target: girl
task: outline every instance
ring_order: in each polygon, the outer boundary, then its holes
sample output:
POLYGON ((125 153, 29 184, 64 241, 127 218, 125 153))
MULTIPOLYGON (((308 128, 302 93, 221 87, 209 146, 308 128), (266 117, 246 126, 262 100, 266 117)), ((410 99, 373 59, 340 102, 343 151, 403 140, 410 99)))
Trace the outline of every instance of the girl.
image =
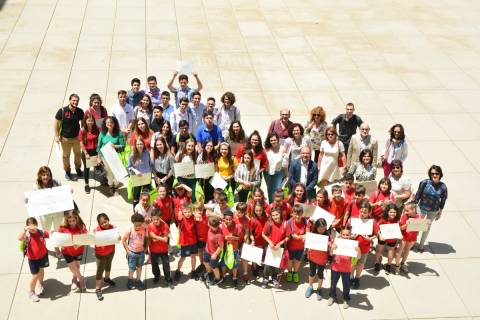
POLYGON ((393 160, 400 160, 403 164, 407 158, 408 152, 408 147, 407 142, 405 137, 404 128, 401 124, 396 124, 391 127, 389 131, 390 137, 387 139, 385 147, 385 153, 381 156, 380 161, 383 167, 385 177, 389 177, 391 170, 391 164, 393 160))
POLYGON ((372 216, 378 223, 384 214, 386 206, 396 203, 395 196, 390 192, 391 188, 391 183, 389 179, 384 177, 379 181, 378 186, 378 190, 371 195, 369 201, 373 208, 372 212, 372 216))
POLYGON ((261 139, 259 132, 255 129, 250 135, 245 146, 239 147, 236 155, 237 161, 241 160, 243 155, 247 150, 251 150, 253 154, 255 160, 259 160, 259 167, 260 173, 268 169, 268 158, 266 153, 262 146, 261 139))
POLYGON ((49 267, 48 251, 46 247, 45 239, 49 237, 49 232, 47 231, 39 230, 36 218, 31 217, 26 219, 26 226, 20 234, 18 238, 20 241, 24 241, 24 253, 27 258, 32 277, 29 284, 29 290, 28 295, 31 300, 35 302, 41 301, 38 296, 44 294, 44 268, 49 267))
POLYGON ((106 118, 108 115, 107 109, 102 105, 102 100, 99 94, 94 93, 90 95, 89 102, 89 107, 86 111, 85 109, 84 118, 88 115, 90 115, 94 118, 94 122, 95 122, 97 126, 101 126, 103 122, 104 118, 106 118))
POLYGON ((132 133, 130 137, 129 143, 133 150, 134 146, 135 148, 136 140, 140 138, 144 142, 145 148, 146 148, 148 152, 151 148, 151 139, 154 133, 149 127, 147 120, 143 118, 138 118, 134 120, 132 133))
POLYGON ((304 184, 299 182, 295 184, 293 191, 290 195, 288 201, 288 203, 292 206, 296 203, 306 204, 307 202, 307 195, 306 188, 304 184))
POLYGON ((409 219, 418 219, 422 218, 421 214, 418 214, 416 210, 417 208, 415 203, 411 202, 409 203, 407 202, 404 207, 404 211, 401 217, 400 222, 400 230, 401 228, 403 238, 399 250, 397 251, 396 258, 397 264, 396 269, 396 273, 403 271, 404 273, 408 273, 408 269, 406 263, 407 260, 412 247, 414 246, 417 240, 418 232, 412 231, 407 231, 407 225, 409 219), (400 262, 400 265, 397 263, 400 262))
POLYGON ((373 152, 369 149, 365 149, 360 152, 359 161, 353 164, 348 172, 354 175, 356 181, 368 181, 375 180, 376 174, 376 166, 373 165, 373 152))
POLYGON ((135 287, 139 290, 143 290, 145 286, 141 279, 142 269, 145 259, 145 250, 147 249, 148 241, 148 237, 144 222, 144 218, 141 214, 134 213, 130 219, 132 224, 122 238, 122 243, 127 254, 128 272, 127 289, 130 290, 135 287), (136 279, 134 282, 133 275, 136 271, 136 279))
POLYGON ((178 217, 178 227, 180 232, 179 243, 181 247, 180 250, 180 258, 178 262, 177 269, 174 275, 174 280, 178 282, 181 277, 181 268, 187 256, 191 258, 191 271, 190 278, 194 279, 196 276, 195 269, 196 271, 196 258, 198 251, 196 244, 197 242, 197 238, 195 228, 195 218, 192 213, 192 209, 190 204, 185 204, 180 211, 178 217))
POLYGON ((238 162, 236 158, 232 156, 232 152, 229 144, 225 142, 221 142, 219 146, 219 151, 216 158, 215 165, 216 170, 224 180, 228 183, 232 189, 235 189, 235 183, 234 174, 236 169, 238 165, 238 162))
POLYGON ((147 192, 143 191, 140 193, 139 200, 139 204, 138 202, 134 209, 134 213, 137 213, 142 215, 145 219, 145 223, 150 223, 153 209, 153 207, 150 203, 150 194, 147 192))
MULTIPOLYGON (((132 155, 129 158, 128 165, 127 169, 132 172, 136 175, 151 175, 152 170, 151 166, 150 157, 144 142, 141 138, 137 138, 134 146, 132 155)), ((150 182, 147 184, 133 187, 133 210, 139 202, 140 193, 144 190, 150 190, 151 186, 150 182)))
POLYGON ((149 97, 146 93, 140 100, 138 105, 134 107, 134 111, 133 109, 135 119, 142 118, 144 119, 148 122, 150 122, 152 118, 153 108, 153 107, 150 96, 149 97))
POLYGON ((98 157, 99 164, 102 163, 106 172, 108 184, 110 189, 110 196, 116 195, 116 190, 118 187, 118 181, 114 177, 113 173, 106 161, 102 161, 103 154, 100 151, 103 146, 109 143, 111 143, 116 152, 122 152, 125 146, 124 134, 120 131, 117 119, 114 117, 109 116, 104 119, 101 132, 98 138, 97 153, 99 153, 101 157, 98 157))
POLYGON ((330 205, 328 197, 328 191, 324 189, 319 189, 316 194, 315 202, 314 200, 313 202, 312 200, 311 205, 314 205, 320 207, 325 210, 328 211, 330 210, 330 205))
POLYGON ((166 141, 164 136, 159 136, 154 142, 154 146, 151 150, 150 155, 153 166, 155 180, 157 187, 161 184, 166 185, 168 189, 168 193, 172 191, 173 182, 174 178, 174 157, 169 151, 168 145, 166 141))
MULTIPOLYGON (((77 246, 76 245, 72 246, 62 247, 62 253, 69 268, 73 275, 71 289, 73 291, 86 289, 85 278, 81 275, 80 268, 80 263, 83 258, 83 255, 85 247, 83 246, 77 246)), ((58 230, 58 232, 63 233, 68 233, 73 235, 78 234, 85 234, 88 232, 86 227, 84 223, 79 214, 79 211, 74 209, 65 215, 63 223, 58 230)))
MULTIPOLYGON (((262 236, 263 229, 267 221, 267 217, 265 213, 264 206, 263 202, 256 202, 254 206, 254 214, 250 220, 249 229, 248 227, 248 232, 250 236, 249 241, 251 245, 264 249, 266 241, 262 236)), ((259 273, 258 267, 256 263, 252 263, 252 273, 254 277, 257 277, 259 273)))
POLYGON ((285 141, 284 146, 286 152, 289 156, 289 162, 300 158, 300 150, 304 147, 309 147, 311 151, 311 144, 309 136, 304 136, 304 129, 299 123, 295 123, 288 128, 289 136, 285 141))
POLYGON ((201 263, 197 269, 195 269, 195 279, 202 275, 204 271, 204 253, 207 239, 208 229, 209 229, 208 224, 208 220, 205 208, 202 202, 200 201, 194 205, 195 230, 197 237, 197 243, 196 243, 200 260, 201 263))
MULTIPOLYGON (((197 164, 201 164, 214 163, 216 158, 216 153, 213 142, 210 140, 206 140, 203 144, 201 153, 197 159, 197 164)), ((213 199, 214 188, 212 186, 209 182, 209 177, 204 179, 199 179, 200 184, 203 188, 204 196, 203 202, 206 203, 213 199)))
POLYGON ((309 136, 312 148, 314 151, 314 160, 317 164, 320 151, 320 146, 322 141, 325 140, 325 131, 328 125, 325 120, 326 116, 326 113, 322 106, 317 106, 310 111, 310 121, 306 124, 305 129, 305 134, 309 136))
POLYGON ((286 231, 288 238, 287 247, 289 255, 289 260, 287 264, 287 274, 286 278, 287 282, 299 283, 299 276, 298 272, 303 255, 304 251, 306 229, 307 225, 307 219, 303 217, 303 207, 298 203, 293 206, 292 218, 287 221, 286 231))
POLYGON ((254 213, 254 207, 257 202, 261 202, 263 205, 264 210, 267 217, 269 216, 270 212, 269 204, 268 203, 265 197, 265 195, 263 191, 260 187, 255 187, 253 190, 251 200, 248 202, 247 207, 247 214, 251 217, 254 213))
MULTIPOLYGON (((197 159, 197 153, 195 149, 195 141, 191 139, 188 139, 177 154, 176 153, 175 162, 180 163, 184 163, 191 162, 196 163, 197 159)), ((188 176, 182 177, 177 177, 179 182, 188 186, 192 190, 191 192, 192 202, 195 202, 195 190, 196 182, 195 175, 193 174, 188 176)))
MULTIPOLYGON (((374 271, 379 272, 381 268, 381 262, 383 250, 384 246, 387 245, 387 253, 388 261, 385 269, 387 273, 392 273, 396 274, 396 268, 392 263, 399 240, 400 239, 384 239, 380 232, 379 236, 375 254, 375 260, 374 271)), ((400 212, 395 204, 388 204, 385 209, 382 218, 379 222, 379 226, 383 224, 398 224, 400 217, 400 212)), ((400 261, 396 260, 396 265, 399 265, 400 261)))
MULTIPOLYGON (((318 286, 317 284, 316 294, 317 300, 321 300, 322 296, 321 290, 324 278, 324 271, 328 258, 328 247, 326 252, 318 250, 310 249, 308 250, 309 272, 308 283, 309 285, 305 293, 305 297, 308 298, 313 294, 313 283, 315 279, 315 276, 317 276, 318 286)), ((313 225, 311 233, 318 234, 328 236, 329 232, 325 218, 318 218, 313 225)), ((329 242, 329 246, 331 245, 329 242)))
POLYGON ((226 136, 226 141, 229 145, 233 146, 232 151, 233 155, 236 155, 236 152, 240 146, 244 147, 246 143, 245 131, 244 130, 242 126, 240 121, 236 120, 231 123, 231 124, 228 131, 229 133, 227 138, 226 136))
POLYGON ((267 187, 268 193, 268 198, 269 202, 273 202, 275 190, 282 188, 282 184, 284 180, 288 175, 288 157, 283 146, 280 146, 278 134, 274 132, 268 133, 268 135, 264 143, 267 155, 269 165, 268 169, 269 170, 265 172, 264 176, 267 187))
POLYGON ((253 153, 249 149, 242 157, 242 163, 239 164, 235 172, 235 181, 237 182, 237 186, 236 190, 238 193, 238 201, 243 202, 247 201, 248 194, 252 191, 254 187, 259 187, 261 182, 259 172, 256 167, 253 161, 253 153))
MULTIPOLYGON (((96 273, 95 282, 95 292, 98 300, 102 301, 104 298, 102 294, 102 288, 101 284, 103 275, 105 272, 104 283, 105 283, 112 287, 116 285, 114 281, 110 277, 111 268, 113 259, 115 252, 115 245, 98 246, 95 246, 95 253, 97 269, 96 273)), ((105 213, 101 213, 97 215, 97 220, 98 226, 95 228, 94 233, 101 231, 113 229, 116 227, 112 225, 111 226, 109 218, 105 213)))
POLYGON ((161 184, 158 188, 157 197, 154 201, 152 205, 154 209, 159 209, 161 213, 161 217, 163 221, 165 221, 169 226, 174 220, 174 206, 172 197, 169 194, 166 186, 161 184))
POLYGON ((176 186, 174 184, 173 202, 175 217, 175 222, 176 220, 177 222, 179 213, 184 205, 188 205, 192 203, 191 196, 191 189, 187 186, 183 184, 181 184, 177 182, 176 186))
POLYGON ((167 146, 172 153, 173 155, 174 145, 174 136, 169 121, 165 121, 161 129, 161 135, 164 137, 167 144, 167 146))
POLYGON ((84 117, 82 121, 82 128, 79 132, 78 138, 82 151, 81 155, 84 167, 84 171, 85 191, 88 195, 90 193, 89 178, 90 167, 87 167, 87 163, 86 161, 98 154, 97 150, 99 131, 94 118, 93 114, 89 113, 85 113, 84 117))
POLYGON ((330 126, 326 130, 326 140, 322 141, 320 147, 320 153, 318 159, 319 172, 318 177, 320 188, 331 182, 339 180, 345 168, 346 160, 344 147, 342 142, 337 137, 336 127, 330 126))
POLYGON ((173 281, 170 272, 170 263, 168 253, 169 229, 169 225, 161 219, 161 211, 155 208, 152 213, 152 222, 147 227, 147 231, 149 239, 149 251, 151 255, 152 272, 154 276, 153 282, 158 284, 160 277, 159 260, 161 260, 165 280, 170 288, 173 289, 173 281))
MULTIPOLYGON (((234 216, 234 223, 241 228, 241 234, 244 236, 239 239, 238 246, 240 252, 242 252, 243 243, 249 243, 249 235, 248 231, 250 220, 247 215, 247 207, 246 203, 240 202, 236 206, 236 210, 234 216)), ((244 283, 248 284, 248 261, 241 259, 241 262, 243 274, 243 279, 244 283)))

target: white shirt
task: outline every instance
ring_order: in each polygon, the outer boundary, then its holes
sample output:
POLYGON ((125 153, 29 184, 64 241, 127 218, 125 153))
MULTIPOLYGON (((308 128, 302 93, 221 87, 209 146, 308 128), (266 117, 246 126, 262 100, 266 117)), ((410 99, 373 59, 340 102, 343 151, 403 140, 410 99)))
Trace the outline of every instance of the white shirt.
POLYGON ((122 130, 126 130, 130 121, 134 119, 134 115, 133 108, 130 104, 126 104, 123 108, 119 103, 116 103, 111 109, 111 114, 118 120, 120 129, 122 130))
POLYGON ((224 138, 228 137, 228 132, 230 125, 233 121, 240 121, 240 112, 239 108, 235 106, 230 106, 227 110, 224 105, 218 109, 218 112, 215 117, 215 122, 222 132, 222 134, 224 138))
POLYGON ((308 165, 308 161, 307 164, 304 164, 303 161, 300 161, 301 167, 300 178, 300 182, 304 184, 305 186, 307 183, 308 165))
POLYGON ((269 165, 268 172, 268 174, 273 175, 277 172, 288 166, 288 156, 279 150, 278 152, 274 152, 274 151, 270 149, 266 152, 267 156, 269 165))
POLYGON ((188 106, 183 114, 180 110, 180 108, 176 109, 175 111, 171 113, 170 120, 172 131, 173 134, 177 134, 179 131, 179 122, 182 120, 186 120, 189 124, 189 130, 187 130, 191 133, 192 126, 194 122, 194 118, 192 113, 189 107, 188 106))

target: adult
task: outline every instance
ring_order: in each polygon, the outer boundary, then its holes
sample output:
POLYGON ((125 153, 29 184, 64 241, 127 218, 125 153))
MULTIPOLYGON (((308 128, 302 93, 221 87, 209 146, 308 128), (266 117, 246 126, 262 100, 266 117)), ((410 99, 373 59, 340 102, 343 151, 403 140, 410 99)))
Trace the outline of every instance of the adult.
POLYGON ((153 132, 160 132, 162 127, 166 120, 164 119, 163 114, 163 110, 162 106, 155 106, 153 109, 153 117, 150 124, 150 127, 153 132))
MULTIPOLYGON (((84 188, 86 193, 90 194, 89 177, 90 169, 87 165, 87 160, 98 155, 97 148, 98 142, 99 130, 96 124, 93 114, 89 113, 85 113, 84 117, 82 121, 82 128, 79 133, 78 138, 79 139, 82 152, 81 155, 84 168, 84 175, 85 186, 84 188)), ((95 167, 97 164, 95 162, 95 167)))
MULTIPOLYGON (((132 174, 132 170, 136 175, 144 175, 151 176, 152 172, 152 168, 149 153, 142 138, 138 137, 135 141, 135 143, 132 147, 132 153, 129 158, 127 168, 132 174)), ((135 206, 139 203, 140 194, 145 190, 150 191, 151 187, 150 181, 148 184, 133 187, 133 210, 135 210, 135 206)))
MULTIPOLYGON (((216 154, 215 145, 212 140, 204 140, 202 143, 201 150, 202 150, 197 159, 196 164, 207 164, 211 163, 214 164, 216 159, 216 154)), ((209 182, 210 178, 202 178, 197 180, 202 187, 204 196, 203 202, 206 203, 212 200, 214 194, 214 190, 213 186, 209 182)))
POLYGON ((236 157, 238 162, 240 162, 242 157, 246 150, 251 150, 254 156, 254 161, 259 168, 260 173, 268 169, 268 160, 267 155, 263 147, 261 138, 259 132, 255 129, 250 135, 245 146, 240 146, 237 151, 236 157))
POLYGON ((113 117, 117 118, 121 131, 127 136, 130 132, 130 125, 134 118, 133 107, 127 103, 127 92, 124 90, 119 90, 117 93, 118 102, 111 108, 111 113, 113 117))
POLYGON ((60 143, 63 151, 63 166, 65 173, 65 178, 68 180, 76 180, 77 178, 72 176, 70 164, 70 155, 73 149, 74 159, 74 163, 76 171, 78 177, 82 177, 83 173, 81 169, 81 155, 80 144, 77 138, 80 130, 80 124, 84 116, 84 113, 82 109, 78 107, 79 101, 79 96, 76 94, 71 94, 69 98, 69 105, 59 109, 55 115, 54 128, 54 138, 56 143, 60 143))
POLYGON ((337 137, 336 129, 333 125, 326 128, 326 140, 322 141, 320 148, 320 152, 318 160, 319 173, 318 175, 320 187, 322 187, 329 183, 340 179, 345 167, 345 150, 342 142, 337 137))
POLYGON ((289 120, 291 115, 291 114, 290 110, 285 108, 285 109, 280 110, 280 118, 272 121, 268 130, 268 133, 275 132, 278 136, 280 140, 281 145, 283 141, 289 137, 289 127, 294 123, 289 120))
POLYGON ((170 121, 171 113, 173 113, 175 111, 176 107, 171 104, 170 101, 170 93, 167 91, 163 91, 161 95, 161 103, 160 105, 163 109, 163 117, 166 121, 170 121))
POLYGON ((92 114, 96 122, 97 126, 101 126, 103 122, 103 120, 108 114, 107 110, 102 104, 102 100, 99 94, 94 93, 90 95, 89 100, 89 107, 85 110, 84 114, 92 114))
POLYGON ((141 138, 144 142, 146 150, 149 151, 151 147, 151 139, 154 133, 149 127, 148 122, 143 118, 138 118, 134 120, 133 125, 132 133, 129 140, 129 144, 132 149, 135 147, 136 142, 137 138, 141 138))
POLYGON ((282 184, 284 180, 288 175, 288 155, 283 147, 279 142, 280 140, 278 134, 275 132, 270 132, 267 136, 264 144, 268 160, 269 165, 267 170, 265 171, 264 176, 267 188, 267 192, 269 201, 271 204, 274 200, 274 195, 276 190, 282 188, 282 184))
POLYGON ((219 143, 224 141, 221 130, 218 126, 214 124, 213 119, 214 117, 213 112, 205 110, 203 114, 203 124, 200 125, 196 132, 197 148, 201 152, 203 144, 207 141, 212 141, 213 144, 216 150, 219 143))
POLYGON ((313 199, 315 196, 315 187, 317 183, 318 177, 318 171, 317 166, 315 162, 311 160, 311 149, 308 147, 302 147, 300 154, 300 158, 295 160, 291 162, 288 173, 288 181, 289 191, 292 195, 295 186, 299 183, 303 184, 306 188, 307 196, 308 199, 313 199))
MULTIPOLYGON (((193 116, 193 122, 191 125, 191 131, 192 133, 196 133, 198 128, 203 124, 203 114, 206 109, 205 105, 201 102, 201 96, 200 92, 193 92, 191 101, 189 104, 189 109, 193 116)), ((213 123, 213 118, 212 121, 213 123)))
POLYGON ((358 115, 354 114, 355 108, 353 103, 346 103, 346 112, 337 116, 337 117, 332 120, 332 124, 335 128, 338 124, 339 131, 338 129, 338 136, 339 140, 343 143, 345 149, 345 153, 349 152, 348 151, 350 140, 351 138, 356 132, 357 127, 359 127, 363 121, 358 115))
POLYGON ((240 109, 234 105, 236 101, 235 95, 231 92, 225 92, 221 98, 222 106, 219 108, 215 118, 215 121, 222 131, 222 135, 223 135, 225 139, 228 135, 228 131, 230 124, 234 121, 241 121, 240 109))
POLYGON ((354 175, 356 181, 370 181, 375 180, 376 176, 376 167, 373 161, 373 152, 369 149, 365 149, 360 152, 357 162, 353 163, 349 169, 349 172, 354 175))
POLYGON ((393 160, 391 164, 391 173, 389 177, 392 186, 391 191, 394 196, 395 196, 396 202, 397 207, 403 208, 404 204, 409 200, 412 194, 411 183, 409 179, 403 175, 403 166, 401 160, 393 160))
POLYGON ((195 141, 195 137, 194 135, 190 133, 189 127, 189 123, 185 120, 181 120, 179 124, 179 132, 174 136, 173 143, 171 149, 173 154, 176 154, 177 151, 180 150, 187 140, 191 140, 195 141))
POLYGON ((232 156, 232 152, 229 144, 225 142, 221 142, 219 146, 219 151, 216 158, 215 165, 216 172, 218 172, 223 179, 228 183, 232 189, 235 189, 235 184, 234 175, 238 162, 236 158, 232 156))
MULTIPOLYGON (((432 224, 434 220, 439 220, 445 205, 448 195, 448 191, 446 185, 441 181, 443 174, 441 167, 437 165, 432 165, 428 171, 429 178, 421 181, 418 187, 415 197, 419 212, 422 216, 424 218, 428 219, 432 224)), ((419 253, 424 251, 424 246, 431 228, 431 224, 430 224, 427 231, 423 231, 418 249, 419 253)))
POLYGON ((391 164, 393 160, 399 160, 404 163, 408 155, 408 146, 405 135, 404 128, 401 124, 394 124, 389 131, 390 136, 386 141, 384 154, 381 157, 381 164, 383 168, 384 172, 384 176, 388 177, 391 171, 391 164))
POLYGON ((350 144, 347 155, 347 161, 346 165, 349 169, 353 164, 357 160, 362 150, 367 149, 371 150, 373 159, 372 160, 375 166, 377 162, 378 144, 377 140, 370 135, 370 127, 368 123, 364 122, 360 126, 360 134, 356 134, 351 137, 350 144))
POLYGON ((318 157, 320 153, 320 146, 322 141, 325 140, 325 130, 328 126, 325 120, 326 116, 326 113, 322 106, 317 106, 310 111, 310 118, 309 122, 305 125, 305 134, 309 136, 312 148, 314 152, 314 162, 318 162, 318 157))
MULTIPOLYGON (((175 163, 187 163, 191 162, 195 165, 197 158, 197 153, 195 149, 195 140, 189 138, 185 143, 180 149, 177 153, 175 157, 175 163)), ((192 191, 191 190, 192 203, 196 202, 195 197, 195 193, 196 183, 195 174, 190 175, 181 177, 177 176, 177 173, 174 173, 177 177, 179 183, 184 184, 189 187, 192 191)))
POLYGON ((232 150, 232 155, 236 156, 237 151, 241 145, 242 146, 245 147, 246 143, 246 137, 245 132, 240 121, 237 120, 232 122, 230 126, 228 131, 228 135, 225 139, 225 140, 230 146, 232 150))
POLYGON ((183 120, 187 122, 190 129, 194 121, 194 118, 192 113, 189 107, 188 106, 189 103, 187 98, 183 97, 181 97, 179 102, 179 106, 170 116, 170 123, 172 128, 173 134, 177 134, 179 132, 180 128, 180 122, 183 120))
POLYGON ((209 97, 207 98, 206 109, 213 112, 215 117, 218 111, 218 109, 216 107, 216 99, 213 97, 209 97))
POLYGON ((304 136, 304 128, 298 123, 294 123, 289 127, 288 132, 289 132, 288 137, 285 141, 283 145, 286 151, 289 155, 290 161, 297 160, 300 156, 300 150, 304 147, 309 147, 311 151, 311 144, 309 136, 304 136))
POLYGON ((252 150, 248 150, 243 154, 241 163, 237 167, 235 171, 235 180, 237 184, 236 190, 238 193, 238 202, 247 202, 249 193, 252 192, 255 187, 259 187, 261 183, 261 178, 260 173, 254 162, 253 154, 252 150))
POLYGON ((175 71, 171 79, 167 85, 168 89, 174 94, 176 106, 180 105, 179 104, 179 100, 184 97, 191 101, 192 99, 193 92, 197 92, 202 91, 203 85, 199 78, 197 73, 192 73, 197 83, 197 88, 192 88, 187 85, 189 81, 188 76, 184 74, 180 74, 178 77, 179 87, 173 87, 173 83, 179 72, 175 71))
POLYGON ((154 140, 153 146, 154 146, 150 152, 151 160, 153 165, 153 169, 155 181, 157 186, 163 184, 167 186, 168 192, 172 191, 173 182, 174 178, 173 166, 174 162, 174 157, 170 151, 167 143, 164 136, 160 135, 154 140))
POLYGON ((148 122, 150 122, 152 118, 153 108, 152 101, 149 95, 144 95, 140 100, 138 104, 139 105, 136 105, 133 111, 134 115, 134 119, 141 118, 145 119, 148 122))
POLYGON ((141 83, 140 79, 134 77, 131 81, 131 90, 128 91, 127 96, 127 103, 132 106, 137 106, 144 95, 146 93, 142 90, 140 90, 141 83))
POLYGON ((148 95, 151 99, 152 104, 153 106, 160 105, 161 103, 161 92, 157 85, 157 80, 155 76, 152 75, 147 77, 147 83, 148 87, 145 90, 145 95, 148 95))

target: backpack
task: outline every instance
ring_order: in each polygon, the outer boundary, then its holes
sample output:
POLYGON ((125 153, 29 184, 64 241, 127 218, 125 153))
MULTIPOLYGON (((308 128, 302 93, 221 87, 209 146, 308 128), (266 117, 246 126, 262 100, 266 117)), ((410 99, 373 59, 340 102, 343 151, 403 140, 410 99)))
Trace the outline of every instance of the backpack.
MULTIPOLYGON (((30 232, 26 231, 25 234, 25 239, 20 241, 20 243, 19 248, 22 253, 23 251, 23 256, 25 257, 27 253, 29 244, 31 240, 31 237, 30 232)), ((39 232, 40 237, 43 238, 44 238, 44 234, 43 230, 38 229, 37 232, 39 232)))
MULTIPOLYGON (((292 219, 290 219, 285 223, 287 223, 290 229, 291 234, 294 234, 294 229, 292 221, 292 219)), ((305 228, 307 225, 307 219, 302 217, 302 221, 304 225, 305 228)))

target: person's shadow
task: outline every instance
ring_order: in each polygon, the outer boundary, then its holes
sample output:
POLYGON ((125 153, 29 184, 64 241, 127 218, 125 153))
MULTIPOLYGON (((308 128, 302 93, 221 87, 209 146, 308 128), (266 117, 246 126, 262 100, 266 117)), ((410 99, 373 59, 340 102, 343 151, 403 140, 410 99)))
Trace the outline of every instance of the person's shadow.
POLYGON ((44 288, 48 288, 42 296, 42 298, 46 298, 52 300, 56 300, 66 296, 70 294, 71 290, 70 286, 69 284, 65 284, 61 282, 54 278, 49 278, 45 280, 44 288))
POLYGON ((446 243, 430 242, 429 243, 428 247, 430 248, 431 253, 436 254, 447 254, 456 253, 456 252, 455 248, 451 245, 446 243))
POLYGON ((439 277, 439 273, 436 270, 429 267, 424 263, 419 261, 409 261, 407 264, 409 270, 410 271, 406 274, 402 272, 399 274, 402 275, 410 279, 410 275, 416 276, 417 277, 423 275, 427 276, 427 275, 439 277))
POLYGON ((367 294, 361 293, 360 294, 358 291, 351 295, 351 297, 350 304, 352 308, 355 308, 363 310, 373 310, 373 306, 368 298, 367 294))

